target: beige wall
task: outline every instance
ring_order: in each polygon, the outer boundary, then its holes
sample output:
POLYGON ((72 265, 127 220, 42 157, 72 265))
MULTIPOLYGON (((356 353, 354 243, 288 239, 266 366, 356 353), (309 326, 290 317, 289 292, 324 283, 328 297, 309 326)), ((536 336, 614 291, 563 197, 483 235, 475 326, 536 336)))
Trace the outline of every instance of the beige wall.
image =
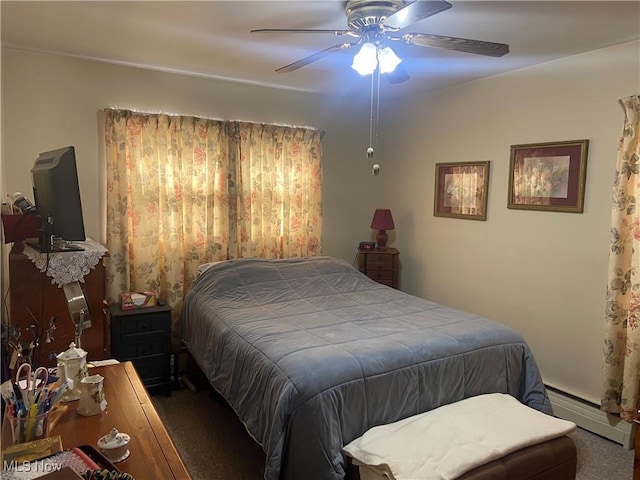
POLYGON ((323 141, 324 187, 324 253, 352 261, 357 243, 364 236, 370 234, 369 223, 373 208, 371 199, 382 180, 372 177, 365 153, 368 142, 369 114, 368 95, 359 103, 353 99, 329 98, 306 93, 272 89, 208 79, 121 66, 60 56, 2 49, 2 176, 0 188, 4 199, 7 193, 20 191, 32 198, 30 170, 39 152, 69 145, 75 145, 86 233, 94 239, 104 241, 104 181, 100 113, 104 108, 115 107, 236 120, 307 126, 326 131, 323 141))
POLYGON ((429 96, 397 103, 393 114, 385 117, 385 157, 394 159, 384 175, 384 191, 396 223, 396 246, 401 251, 402 287, 405 291, 482 315, 509 325, 522 333, 534 351, 545 381, 599 405, 600 365, 607 266, 610 212, 609 208, 617 146, 624 118, 618 99, 640 91, 640 43, 634 42, 451 88, 429 96), (514 210, 506 209, 510 145, 576 139, 590 140, 584 214, 514 210), (473 221, 432 216, 435 162, 491 161, 487 222, 473 221))
POLYGON ((323 143, 324 177, 324 253, 352 261, 358 240, 371 239, 370 220, 374 207, 390 206, 397 226, 389 241, 401 251, 402 287, 405 291, 495 319, 521 331, 533 349, 546 381, 598 404, 601 342, 609 225, 609 200, 617 143, 623 119, 617 99, 637 92, 640 84, 639 43, 635 42, 456 87, 424 97, 383 105, 384 122, 375 159, 384 167, 380 177, 372 177, 364 154, 368 141, 369 105, 350 98, 331 98, 137 69, 63 57, 4 49, 2 57, 2 121, 1 194, 30 191, 30 169, 38 152, 69 144, 76 145, 87 234, 103 240, 101 135, 98 117, 100 110, 109 106, 251 121, 306 125, 327 131, 323 143), (507 210, 506 203, 510 144, 589 138, 590 142, 584 214, 507 210), (432 212, 435 162, 491 160, 488 219, 482 222, 433 217, 432 212))

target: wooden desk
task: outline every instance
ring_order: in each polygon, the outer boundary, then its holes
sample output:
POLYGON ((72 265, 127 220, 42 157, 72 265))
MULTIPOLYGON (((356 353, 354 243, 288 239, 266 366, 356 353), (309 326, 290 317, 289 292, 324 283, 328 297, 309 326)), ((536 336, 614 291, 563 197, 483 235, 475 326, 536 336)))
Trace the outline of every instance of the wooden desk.
POLYGON ((97 449, 97 440, 115 427, 121 432, 131 435, 129 447, 130 455, 128 459, 115 465, 122 471, 130 474, 137 480, 154 479, 192 479, 155 409, 132 363, 126 362, 111 366, 91 368, 89 374, 101 374, 104 378, 104 392, 108 405, 103 414, 85 417, 76 413, 79 401, 66 403, 70 408, 56 426, 50 431, 50 435, 60 435, 64 449, 88 443, 97 449))

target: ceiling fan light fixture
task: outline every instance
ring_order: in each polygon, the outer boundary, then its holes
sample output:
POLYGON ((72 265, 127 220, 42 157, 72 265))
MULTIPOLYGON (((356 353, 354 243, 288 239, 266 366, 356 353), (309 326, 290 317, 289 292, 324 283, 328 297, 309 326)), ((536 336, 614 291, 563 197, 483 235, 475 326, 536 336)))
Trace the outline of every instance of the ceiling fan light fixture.
POLYGON ((378 53, 378 60, 380 67, 380 72, 381 74, 393 72, 395 69, 402 61, 395 53, 390 47, 385 47, 380 49, 378 53))
POLYGON ((377 48, 373 43, 365 42, 359 52, 353 58, 352 68, 358 72, 359 74, 364 76, 373 74, 378 64, 377 53, 377 48))

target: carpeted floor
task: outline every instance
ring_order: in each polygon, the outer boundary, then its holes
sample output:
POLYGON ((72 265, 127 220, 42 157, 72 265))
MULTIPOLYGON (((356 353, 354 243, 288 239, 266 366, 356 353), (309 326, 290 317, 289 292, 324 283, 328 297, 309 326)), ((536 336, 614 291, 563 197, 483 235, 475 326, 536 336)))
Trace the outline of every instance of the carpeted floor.
MULTIPOLYGON (((262 450, 249 435, 232 410, 221 400, 206 389, 194 394, 189 389, 176 390, 169 398, 160 394, 152 396, 152 401, 181 455, 194 480, 259 480, 263 478, 265 456, 262 450)), ((577 480, 631 480, 633 465, 633 451, 624 449, 620 445, 579 428, 574 435, 578 452, 578 469, 577 480)))

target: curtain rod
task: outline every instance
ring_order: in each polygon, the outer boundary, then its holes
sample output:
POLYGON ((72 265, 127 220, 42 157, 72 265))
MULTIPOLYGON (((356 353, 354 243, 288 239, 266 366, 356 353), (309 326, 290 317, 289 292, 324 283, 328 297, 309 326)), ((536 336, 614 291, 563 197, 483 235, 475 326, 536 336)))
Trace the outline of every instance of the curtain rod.
MULTIPOLYGON (((217 121, 228 121, 249 123, 270 125, 293 128, 302 128, 314 130, 318 130, 316 127, 299 125, 273 123, 259 122, 248 120, 229 120, 221 118, 198 115, 173 113, 160 111, 145 111, 132 108, 112 106, 104 109, 107 110, 112 110, 129 111, 136 113, 150 115, 165 115, 175 117, 191 117, 217 121)), ((325 134, 325 130, 320 130, 321 138, 323 138, 325 134)))

